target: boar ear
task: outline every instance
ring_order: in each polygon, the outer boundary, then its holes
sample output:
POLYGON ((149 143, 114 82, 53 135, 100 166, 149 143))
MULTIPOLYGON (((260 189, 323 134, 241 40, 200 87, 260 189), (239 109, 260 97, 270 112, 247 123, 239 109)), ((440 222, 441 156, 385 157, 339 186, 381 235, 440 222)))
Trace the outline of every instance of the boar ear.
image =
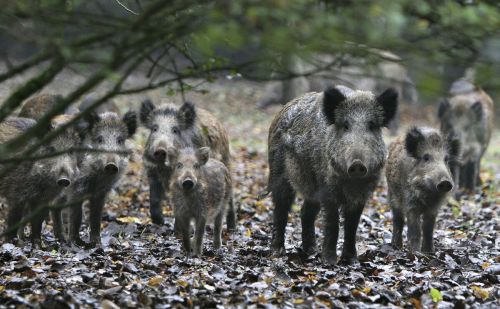
POLYGON ((146 99, 141 103, 140 112, 140 120, 142 124, 147 126, 149 118, 149 115, 150 117, 152 111, 155 110, 156 107, 155 106, 150 99, 146 99))
POLYGON ((123 121, 125 124, 127 128, 128 133, 128 137, 130 137, 134 134, 135 134, 137 127, 137 117, 135 112, 133 111, 128 111, 123 117, 123 121))
POLYGON ((88 125, 87 129, 90 130, 101 120, 100 117, 97 112, 93 111, 91 111, 88 115, 84 116, 84 120, 86 121, 88 125))
POLYGON ((335 111, 337 108, 346 98, 342 92, 338 89, 334 87, 330 87, 324 91, 323 104, 323 113, 326 117, 327 120, 330 125, 335 123, 335 111))
POLYGON ((397 111, 398 99, 398 95, 397 91, 393 88, 387 88, 383 93, 378 96, 376 100, 382 108, 384 113, 383 124, 385 126, 387 126, 389 122, 393 119, 397 111))
POLYGON ((446 99, 442 99, 439 104, 438 109, 438 117, 440 120, 449 109, 451 106, 448 100, 446 99))
POLYGON ((178 113, 178 117, 179 121, 184 129, 190 128, 193 125, 196 118, 196 112, 194 104, 190 102, 185 102, 180 108, 178 113))
POLYGON ((75 128, 78 134, 82 140, 84 139, 86 135, 90 132, 95 125, 96 123, 100 121, 100 117, 99 116, 96 112, 92 111, 87 115, 82 118, 75 123, 75 128))
POLYGON ((476 117, 477 121, 478 120, 482 119, 483 115, 483 107, 480 101, 476 101, 471 107, 471 109, 474 113, 476 117))
POLYGON ((407 134, 405 140, 405 147, 408 154, 412 157, 417 158, 418 149, 419 143, 423 142, 424 141, 424 137, 420 130, 418 128, 414 127, 407 132, 407 134))
POLYGON ((197 158, 201 165, 205 165, 209 159, 210 157, 210 148, 206 147, 201 147, 203 148, 199 148, 196 153, 197 158))

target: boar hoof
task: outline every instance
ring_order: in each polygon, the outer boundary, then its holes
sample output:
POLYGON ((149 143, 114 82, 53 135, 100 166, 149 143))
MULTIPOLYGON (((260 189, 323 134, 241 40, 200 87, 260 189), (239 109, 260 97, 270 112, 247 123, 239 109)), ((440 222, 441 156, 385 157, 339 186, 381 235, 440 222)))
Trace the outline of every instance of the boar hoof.
POLYGON ((284 246, 276 247, 273 246, 271 249, 271 256, 276 257, 284 256, 286 254, 286 250, 285 250, 284 246))
POLYGON ((339 263, 341 265, 352 265, 358 262, 357 257, 354 256, 354 257, 341 256, 339 263))
POLYGON ((434 253, 434 249, 433 246, 423 246, 422 249, 422 253, 427 254, 432 254, 434 253))
POLYGON ((401 250, 402 248, 402 243, 396 242, 392 241, 394 242, 391 242, 391 246, 395 249, 397 250, 401 250))
POLYGON ((317 248, 316 245, 304 245, 302 249, 303 251, 306 255, 310 256, 316 253, 317 252, 317 248))
POLYGON ((33 240, 32 243, 32 249, 41 250, 42 248, 41 244, 41 240, 33 240))
POLYGON ((84 247, 88 246, 88 244, 80 238, 78 237, 79 238, 75 238, 74 237, 73 242, 76 246, 86 248, 84 247))
POLYGON ((164 225, 164 220, 162 216, 152 216, 152 222, 155 224, 160 225, 164 225))
POLYGON ((325 252, 322 255, 323 262, 328 265, 332 265, 333 266, 337 264, 337 256, 334 254, 329 253, 325 252))

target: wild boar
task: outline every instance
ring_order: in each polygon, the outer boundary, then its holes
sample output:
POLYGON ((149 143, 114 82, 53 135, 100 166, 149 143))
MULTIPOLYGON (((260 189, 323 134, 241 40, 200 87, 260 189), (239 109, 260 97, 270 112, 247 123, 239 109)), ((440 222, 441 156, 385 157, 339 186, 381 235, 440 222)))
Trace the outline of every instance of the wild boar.
MULTIPOLYGON (((452 96, 442 101, 438 108, 438 117, 441 123, 441 130, 444 135, 452 134, 458 137, 462 146, 461 163, 457 163, 452 166, 452 171, 455 183, 462 189, 473 192, 478 184, 480 184, 480 162, 489 144, 493 129, 493 101, 484 91, 469 84, 469 87, 461 87, 465 92, 460 92, 453 88, 452 96)), ((461 84, 468 83, 461 80, 461 84)))
POLYGON ((182 237, 183 246, 188 256, 191 255, 190 226, 193 220, 195 224, 193 252, 195 256, 201 255, 205 225, 213 222, 214 226, 213 233, 214 233, 213 246, 217 251, 221 246, 222 225, 227 205, 232 195, 232 186, 230 173, 225 165, 221 162, 210 158, 210 149, 206 146, 198 149, 186 148, 178 151, 173 148, 169 149, 169 160, 175 164, 170 185, 171 200, 174 206, 174 210, 176 225, 182 237))
MULTIPOLYGON (((40 247, 42 224, 47 215, 50 203, 62 192, 73 183, 79 173, 76 156, 72 149, 79 147, 81 141, 75 129, 70 127, 44 146, 36 155, 48 157, 39 160, 22 162, 0 179, 0 194, 6 198, 9 208, 7 223, 7 241, 14 240, 17 231, 16 226, 22 221, 24 214, 35 211, 39 213, 31 217, 31 239, 34 247, 40 247), (50 156, 56 152, 61 154, 50 156)), ((20 134, 29 127, 35 124, 35 121, 27 118, 12 117, 0 125, 0 142, 4 142, 20 134)), ((69 120, 61 116, 52 121, 53 130, 69 120)))
POLYGON ((377 97, 372 92, 355 90, 342 86, 336 86, 319 93, 315 92, 308 93, 289 102, 275 117, 269 130, 268 147, 270 173, 268 188, 274 202, 272 250, 274 254, 282 254, 284 250, 285 230, 288 214, 297 192, 302 194, 304 201, 301 212, 302 230, 302 248, 307 254, 316 251, 316 242, 314 222, 321 207, 325 213, 325 225, 323 249, 322 255, 326 263, 333 264, 337 262, 336 248, 339 230, 339 210, 342 209, 345 217, 344 230, 344 245, 341 258, 342 263, 353 263, 357 258, 355 242, 357 228, 363 209, 379 180, 382 168, 385 162, 386 147, 382 138, 382 127, 386 126, 395 115, 397 107, 397 93, 391 87, 377 97))
POLYGON ((408 225, 408 238, 410 251, 434 252, 433 233, 437 215, 442 204, 446 202, 446 198, 454 185, 449 165, 458 161, 460 153, 460 141, 452 136, 444 138, 439 131, 432 128, 422 127, 414 127, 409 130, 406 135, 398 138, 390 147, 386 170, 388 189, 388 196, 393 215, 393 228, 392 245, 398 248, 402 248, 402 231, 406 221, 408 225), (423 244, 421 238, 423 233, 423 244))
MULTIPOLYGON (((19 114, 19 117, 30 118, 35 120, 39 120, 42 116, 54 107, 57 103, 63 99, 62 95, 48 94, 41 94, 33 97, 28 100, 24 103, 22 108, 19 114)), ((69 106, 63 114, 70 115, 74 115, 77 111, 75 107, 69 106)))
MULTIPOLYGON (((144 165, 148 176, 150 188, 150 209, 152 221, 156 224, 163 224, 161 202, 165 198, 173 168, 167 156, 168 151, 179 148, 188 147, 209 147, 214 157, 224 163, 230 170, 230 157, 228 136, 222 124, 210 113, 203 109, 195 107, 193 103, 187 102, 180 107, 170 104, 165 104, 157 107, 150 100, 146 100, 141 104, 140 119, 143 125, 150 130, 143 157, 144 165)), ((229 202, 226 223, 229 230, 234 229, 236 217, 232 197, 229 202)))
MULTIPOLYGON (((121 119, 116 113, 108 112, 100 114, 94 113, 87 119, 88 125, 83 132, 83 147, 92 150, 84 152, 80 155, 79 161, 81 173, 74 186, 66 198, 71 205, 70 212, 70 241, 81 246, 92 247, 101 243, 101 216, 108 193, 115 185, 127 167, 129 155, 127 154, 129 150, 126 144, 126 140, 132 137, 137 127, 136 112, 129 111, 121 119), (89 200, 90 216, 90 243, 86 243, 81 239, 79 234, 82 220, 82 198, 89 200)), ((54 228, 61 232, 61 227, 54 228)))

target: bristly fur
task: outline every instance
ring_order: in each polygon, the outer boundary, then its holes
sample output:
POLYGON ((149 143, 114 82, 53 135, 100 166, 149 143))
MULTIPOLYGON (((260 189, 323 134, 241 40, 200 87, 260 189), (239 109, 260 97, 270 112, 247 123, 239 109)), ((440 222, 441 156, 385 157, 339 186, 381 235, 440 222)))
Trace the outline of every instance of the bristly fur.
POLYGON ((413 157, 415 158, 419 157, 417 152, 419 144, 420 143, 424 141, 424 137, 421 131, 417 127, 413 127, 407 132, 405 140, 405 148, 408 154, 413 157))
POLYGON ((185 102, 179 109, 177 117, 178 117, 180 122, 184 128, 182 129, 186 129, 189 128, 193 126, 196 119, 197 115, 194 104, 190 102, 185 102))
POLYGON ((335 123, 335 111, 338 107, 346 98, 342 92, 335 87, 331 87, 324 91, 323 104, 322 106, 324 115, 325 115, 327 120, 330 125, 335 123))
POLYGON ((376 100, 381 105, 384 112, 384 116, 383 125, 387 126, 390 121, 395 115, 397 111, 397 107, 398 95, 397 91, 393 88, 388 88, 388 89, 378 96, 376 100))
POLYGON ((135 134, 137 127, 137 117, 135 112, 131 111, 129 111, 124 115, 123 119, 122 119, 125 124, 127 127, 128 132, 128 136, 130 137, 135 134))

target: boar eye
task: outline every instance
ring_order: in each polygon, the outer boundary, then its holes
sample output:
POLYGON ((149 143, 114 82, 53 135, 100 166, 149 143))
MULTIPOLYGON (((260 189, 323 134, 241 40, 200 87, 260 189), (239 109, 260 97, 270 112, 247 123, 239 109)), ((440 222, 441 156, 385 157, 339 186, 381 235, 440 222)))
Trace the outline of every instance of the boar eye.
POLYGON ((424 162, 428 162, 430 159, 430 155, 428 154, 424 154, 422 159, 423 159, 424 162))
POLYGON ((348 129, 349 131, 350 125, 348 121, 346 121, 342 123, 342 126, 343 130, 347 131, 348 129))
POLYGON ((94 140, 98 143, 101 144, 105 141, 104 140, 103 136, 99 136, 94 140))
POLYGON ((376 130, 378 127, 375 122, 371 121, 369 123, 369 129, 372 131, 376 130))
POLYGON ((117 138, 117 142, 119 145, 123 145, 125 140, 123 137, 119 137, 117 138))
POLYGON ((449 162, 449 157, 447 154, 444 159, 445 162, 449 162))
POLYGON ((179 134, 180 132, 178 127, 174 127, 173 126, 172 131, 174 134, 179 134))
POLYGON ((153 132, 157 132, 159 128, 158 125, 154 124, 156 125, 153 125, 151 129, 153 132))
POLYGON ((179 163, 176 164, 176 168, 180 169, 183 168, 183 164, 179 162, 179 163))
POLYGON ((51 146, 50 146, 48 147, 47 148, 47 152, 51 154, 52 153, 56 152, 56 151, 55 147, 51 146))
POLYGON ((195 165, 194 163, 194 168, 197 169, 201 168, 200 167, 200 166, 197 162, 195 165))

